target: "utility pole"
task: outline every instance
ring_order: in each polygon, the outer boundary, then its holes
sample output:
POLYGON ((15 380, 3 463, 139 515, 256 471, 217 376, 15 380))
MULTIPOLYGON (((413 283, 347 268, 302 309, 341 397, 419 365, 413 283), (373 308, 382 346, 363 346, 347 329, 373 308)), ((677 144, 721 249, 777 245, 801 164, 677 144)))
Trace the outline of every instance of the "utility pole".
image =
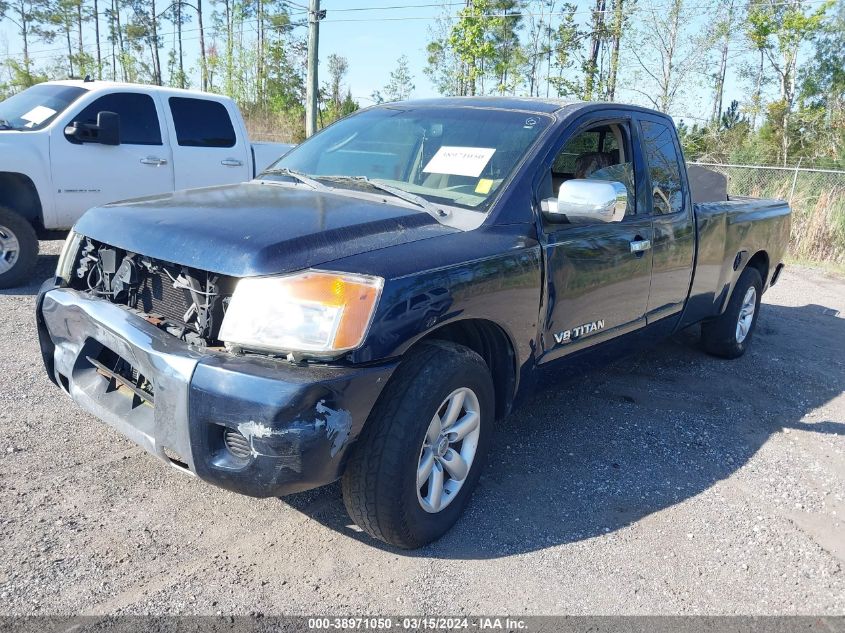
POLYGON ((308 18, 309 31, 308 35, 306 97, 306 138, 316 133, 318 109, 318 59, 319 37, 319 22, 326 13, 320 11, 320 0, 310 0, 308 18))

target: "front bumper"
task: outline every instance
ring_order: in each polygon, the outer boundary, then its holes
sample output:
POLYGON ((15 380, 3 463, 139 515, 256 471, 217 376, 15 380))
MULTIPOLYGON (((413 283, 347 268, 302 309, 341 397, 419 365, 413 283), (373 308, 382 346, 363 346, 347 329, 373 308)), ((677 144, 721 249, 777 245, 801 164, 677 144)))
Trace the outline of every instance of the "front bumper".
POLYGON ((165 462, 213 484, 256 497, 283 495, 330 483, 340 477, 350 445, 356 440, 377 398, 395 367, 395 363, 357 368, 316 366, 300 367, 266 358, 241 356, 195 349, 120 306, 49 282, 42 288, 37 305, 37 321, 42 354, 49 376, 81 406, 165 462), (123 359, 151 382, 152 405, 105 376, 92 361, 102 357, 104 350, 123 359), (223 435, 237 430, 249 448, 248 454, 239 456, 227 448, 223 435))

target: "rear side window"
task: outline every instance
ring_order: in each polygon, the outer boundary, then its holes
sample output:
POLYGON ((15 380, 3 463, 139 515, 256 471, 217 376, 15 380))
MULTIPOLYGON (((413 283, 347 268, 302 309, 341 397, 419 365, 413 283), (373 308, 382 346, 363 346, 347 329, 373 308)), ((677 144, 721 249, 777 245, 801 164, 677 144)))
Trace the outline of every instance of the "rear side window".
POLYGON ((74 120, 84 123, 96 124, 98 113, 104 111, 114 112, 120 116, 120 144, 149 145, 162 145, 160 125, 154 101, 149 95, 137 93, 116 93, 100 97, 83 109, 74 120))
POLYGON ((179 146, 200 147, 233 147, 236 143, 235 132, 229 115, 224 105, 218 102, 208 100, 178 97, 170 97, 169 102, 179 146))
POLYGON ((643 143, 652 186, 654 212, 658 214, 669 214, 683 210, 684 200, 680 172, 679 157, 674 140, 674 132, 666 125, 649 121, 642 121, 643 143))

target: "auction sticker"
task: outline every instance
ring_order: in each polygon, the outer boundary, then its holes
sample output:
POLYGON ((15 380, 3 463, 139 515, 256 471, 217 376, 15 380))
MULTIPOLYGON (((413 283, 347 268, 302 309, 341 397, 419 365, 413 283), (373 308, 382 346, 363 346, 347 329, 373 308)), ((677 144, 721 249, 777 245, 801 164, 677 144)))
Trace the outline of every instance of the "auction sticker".
POLYGON ((475 178, 479 177, 485 167, 495 152, 495 148, 484 148, 449 146, 442 146, 423 169, 424 173, 429 173, 466 176, 475 178))
POLYGON ((20 118, 29 122, 29 126, 38 125, 56 113, 56 111, 48 107, 39 105, 20 117, 20 118))

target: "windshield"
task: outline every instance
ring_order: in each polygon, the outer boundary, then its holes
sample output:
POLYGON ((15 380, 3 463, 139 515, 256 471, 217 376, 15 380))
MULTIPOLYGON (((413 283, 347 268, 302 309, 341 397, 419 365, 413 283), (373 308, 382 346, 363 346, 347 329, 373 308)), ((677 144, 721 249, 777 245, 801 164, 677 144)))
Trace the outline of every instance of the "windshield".
POLYGON ((31 87, 5 100, 0 103, 0 130, 6 129, 23 130, 38 130, 48 125, 75 100, 85 93, 86 89, 74 86, 52 85, 43 84, 31 87))
POLYGON ((362 189, 394 188, 431 202, 480 210, 485 208, 496 192, 551 120, 543 115, 481 108, 441 107, 404 108, 400 106, 389 106, 366 110, 337 122, 294 149, 272 166, 269 171, 286 170, 325 182, 331 186, 362 189))

